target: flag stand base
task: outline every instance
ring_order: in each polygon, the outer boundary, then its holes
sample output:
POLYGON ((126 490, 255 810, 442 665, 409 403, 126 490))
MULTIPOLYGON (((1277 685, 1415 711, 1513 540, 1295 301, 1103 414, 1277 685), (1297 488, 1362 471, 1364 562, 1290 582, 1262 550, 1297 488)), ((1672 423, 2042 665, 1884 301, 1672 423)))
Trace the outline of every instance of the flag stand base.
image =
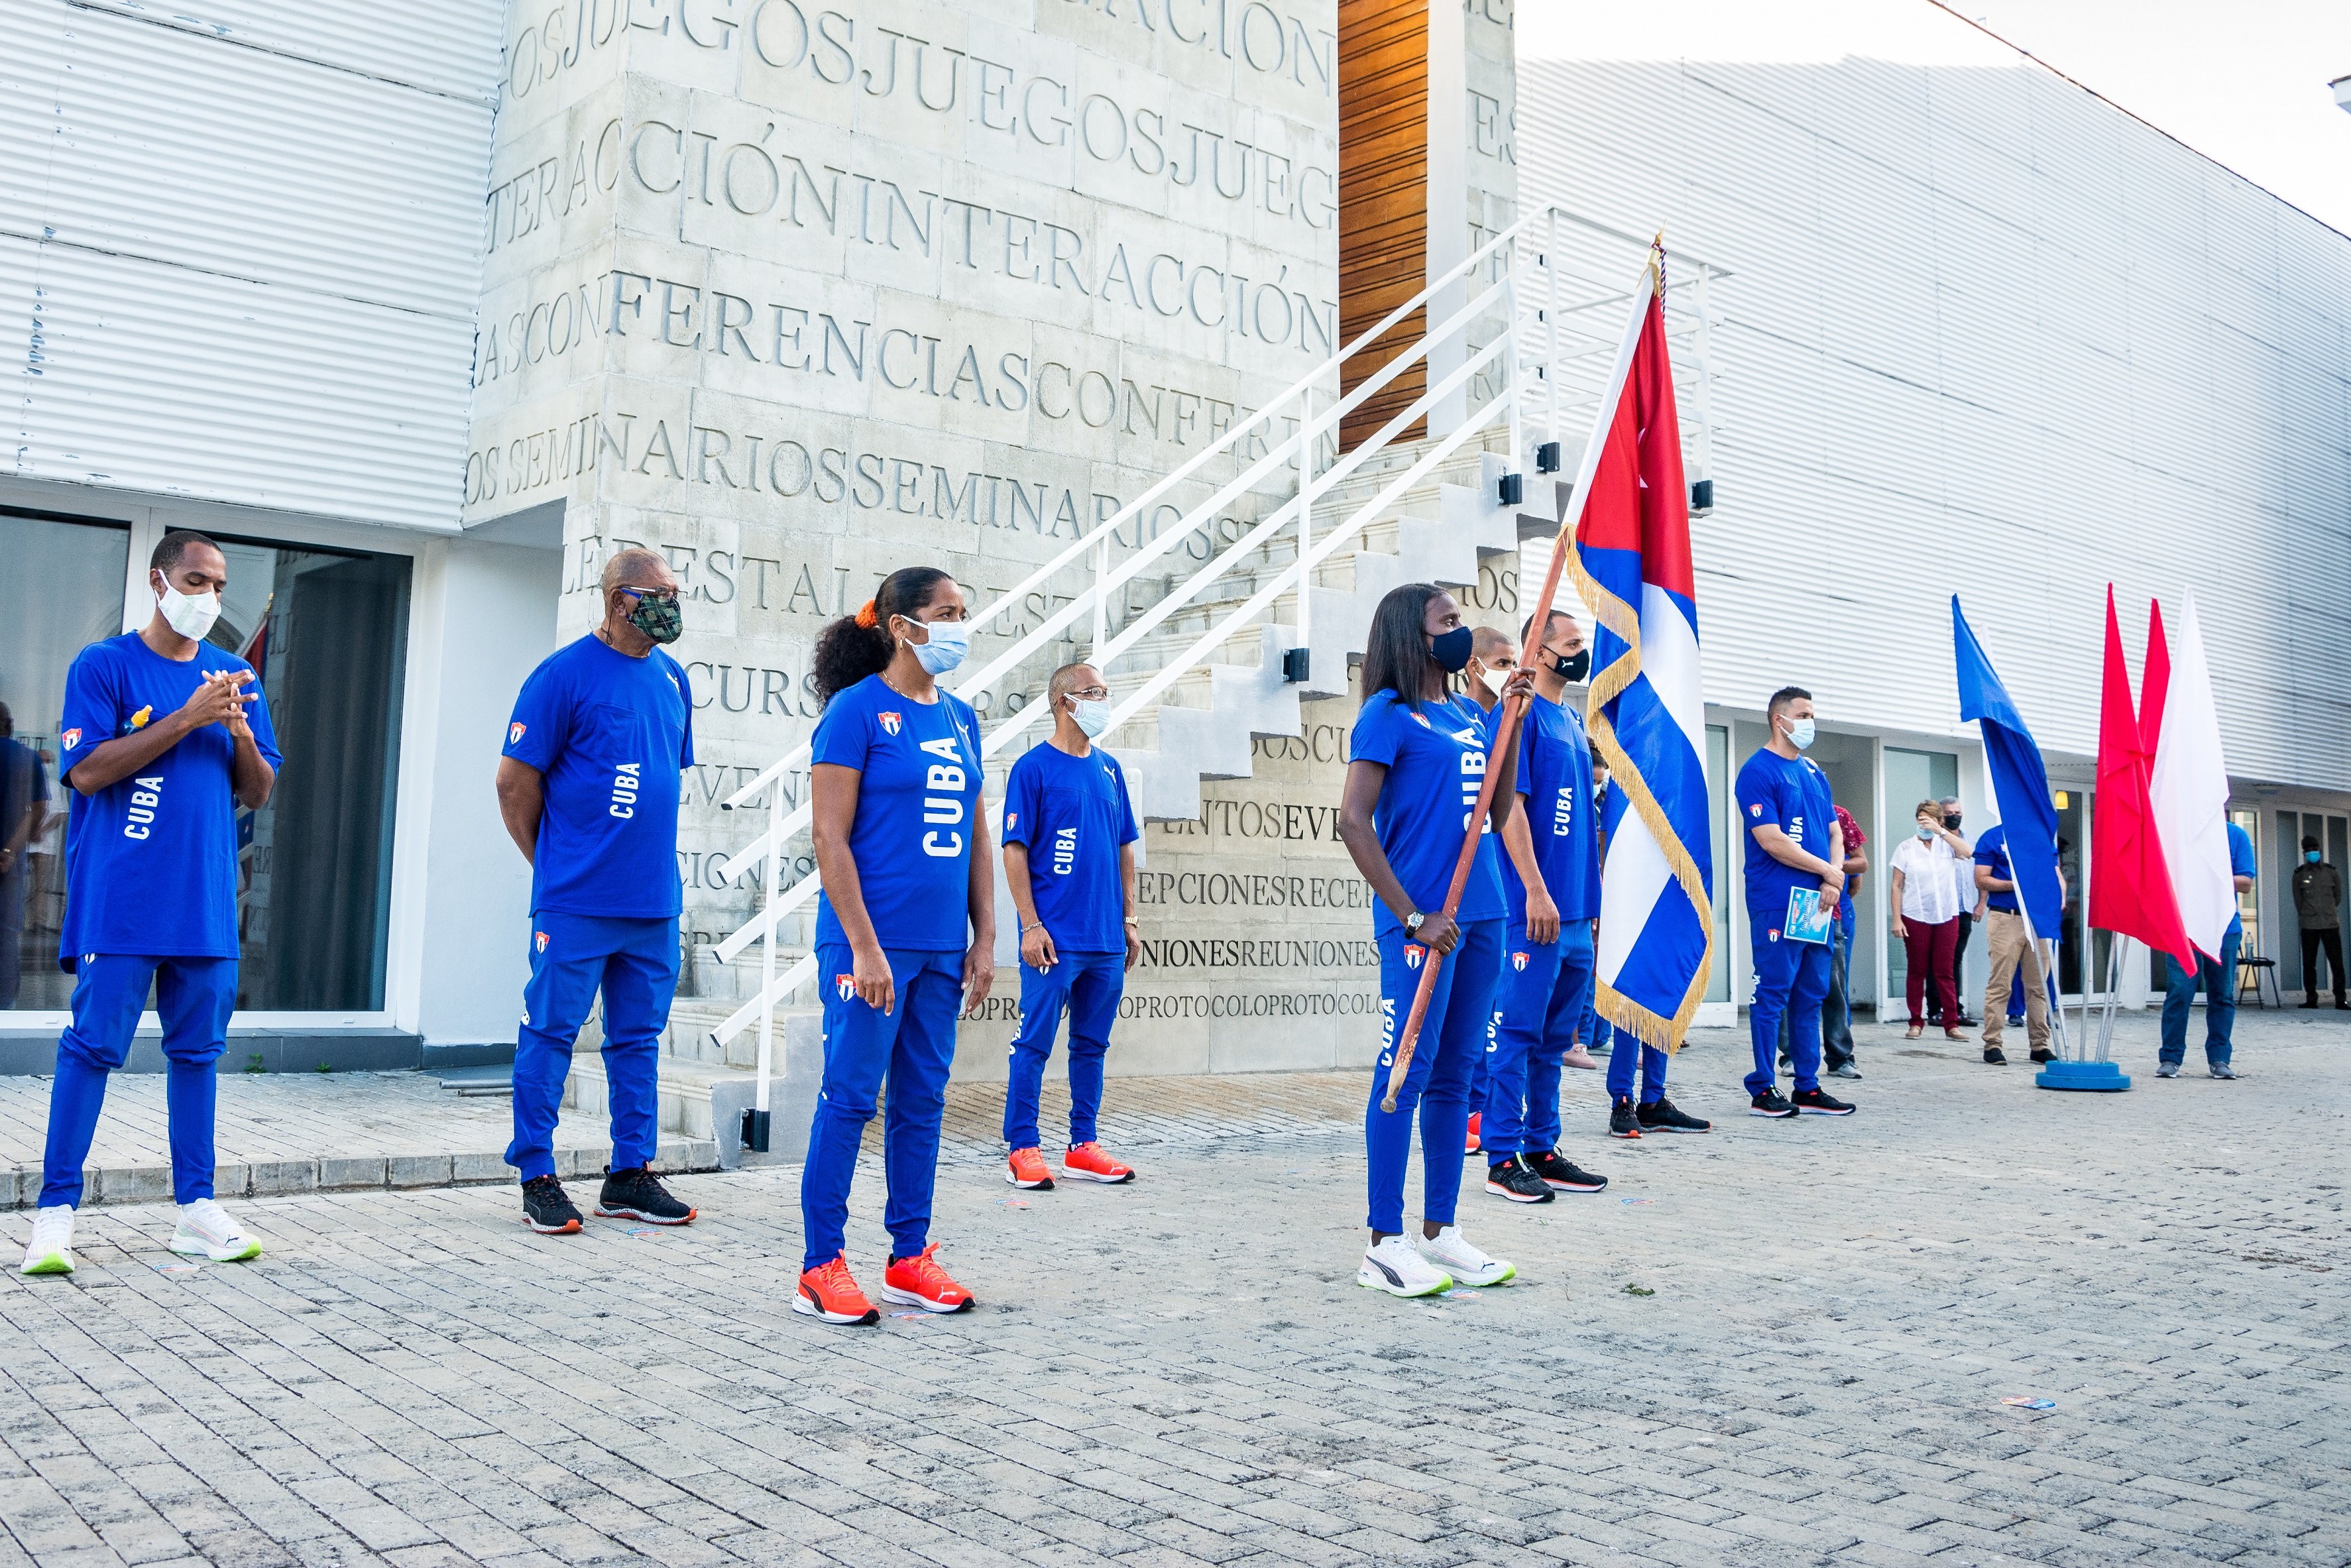
POLYGON ((2131 1082, 2116 1062, 2108 1061, 2079 1061, 2060 1060, 2046 1063, 2035 1076, 2038 1087, 2052 1090, 2097 1092, 2118 1092, 2129 1090, 2131 1082))

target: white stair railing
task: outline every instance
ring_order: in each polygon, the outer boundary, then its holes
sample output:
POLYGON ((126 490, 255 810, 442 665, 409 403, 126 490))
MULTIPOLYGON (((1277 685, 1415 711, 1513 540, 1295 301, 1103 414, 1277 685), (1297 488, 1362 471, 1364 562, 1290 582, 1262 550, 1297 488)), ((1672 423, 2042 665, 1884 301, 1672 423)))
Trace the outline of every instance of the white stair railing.
MULTIPOLYGON (((1092 581, 1001 652, 947 687, 966 700, 984 693, 1090 615, 1092 663, 1104 670, 1178 611, 1201 604, 1233 569, 1295 521, 1299 541, 1291 562, 1150 674, 1113 710, 1112 732, 1146 709, 1175 683, 1205 664, 1240 629, 1294 591, 1298 643, 1305 643, 1307 603, 1316 570, 1384 517, 1395 503, 1468 443, 1507 422, 1511 468, 1523 462, 1528 372, 1541 385, 1548 439, 1557 451, 1565 422, 1587 421, 1599 390, 1562 399, 1562 382, 1604 380, 1616 329, 1583 333, 1570 319, 1631 298, 1629 290, 1606 290, 1562 306, 1560 297, 1562 229, 1622 246, 1643 242, 1553 206, 1530 214, 1486 242, 1424 289, 1034 571, 973 618, 982 632, 1071 565, 1092 554, 1092 581), (1298 486, 1273 510, 1120 631, 1110 630, 1111 597, 1150 566, 1215 523, 1226 507, 1294 464, 1298 486), (1499 364, 1502 387, 1333 528, 1316 538, 1311 527, 1314 504, 1463 388, 1499 364), (1315 455, 1350 414, 1440 346, 1460 340, 1499 306, 1503 330, 1483 349, 1465 349, 1458 363, 1367 439, 1319 473, 1315 455), (1117 533, 1168 493, 1296 404, 1293 433, 1264 443, 1265 452, 1169 526, 1113 561, 1117 533), (1490 286, 1349 392, 1316 408, 1317 394, 1339 383, 1342 366, 1462 277, 1491 265, 1499 275, 1490 286), (1517 287, 1522 266, 1545 274, 1544 304, 1533 308, 1517 287), (1575 375, 1587 363, 1598 363, 1596 375, 1575 375)), ((762 908, 715 947, 715 956, 730 965, 753 940, 762 944, 759 990, 709 1032, 720 1049, 756 1020, 759 1027, 756 1107, 763 1126, 773 1066, 774 1009, 816 974, 813 952, 777 974, 779 924, 815 897, 821 883, 813 873, 780 889, 783 848, 811 819, 808 801, 786 809, 782 782, 810 756, 806 743, 777 760, 720 804, 729 811, 766 791, 766 827, 720 867, 724 883, 761 863, 762 908)), ((1721 270, 1677 256, 1696 291, 1700 401, 1698 473, 1711 451, 1705 422, 1706 277, 1721 270)), ((1029 704, 983 736, 982 758, 993 757, 1026 731, 1044 705, 1029 704)))

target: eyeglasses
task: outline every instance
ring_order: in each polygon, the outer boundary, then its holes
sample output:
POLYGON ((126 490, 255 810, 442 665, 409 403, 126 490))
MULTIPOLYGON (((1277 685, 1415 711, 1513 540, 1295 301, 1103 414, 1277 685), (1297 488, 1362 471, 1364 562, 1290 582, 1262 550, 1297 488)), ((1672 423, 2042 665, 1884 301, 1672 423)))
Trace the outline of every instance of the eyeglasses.
POLYGON ((1110 694, 1106 686, 1098 685, 1082 689, 1074 689, 1068 694, 1072 698, 1078 700, 1098 701, 1107 699, 1110 694))
POLYGON ((641 599, 649 599, 661 602, 674 603, 678 599, 677 591, 624 586, 618 591, 623 593, 633 595, 641 599))

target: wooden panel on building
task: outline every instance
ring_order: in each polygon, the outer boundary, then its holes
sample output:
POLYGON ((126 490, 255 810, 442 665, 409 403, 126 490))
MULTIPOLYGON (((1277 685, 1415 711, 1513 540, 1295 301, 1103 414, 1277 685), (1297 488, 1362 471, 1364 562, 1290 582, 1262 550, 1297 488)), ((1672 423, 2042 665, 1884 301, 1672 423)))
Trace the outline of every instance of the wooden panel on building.
MULTIPOLYGON (((1346 343, 1424 288, 1426 276, 1428 38, 1429 0, 1340 0, 1338 42, 1340 294, 1341 340, 1346 343)), ((1426 388, 1426 361, 1416 361, 1345 419, 1341 444, 1350 449, 1415 402, 1426 388)), ((1343 367, 1342 392, 1351 392, 1422 335, 1427 322, 1425 307, 1416 309, 1343 367)), ((1426 434, 1425 419, 1399 434, 1408 440, 1426 434)))

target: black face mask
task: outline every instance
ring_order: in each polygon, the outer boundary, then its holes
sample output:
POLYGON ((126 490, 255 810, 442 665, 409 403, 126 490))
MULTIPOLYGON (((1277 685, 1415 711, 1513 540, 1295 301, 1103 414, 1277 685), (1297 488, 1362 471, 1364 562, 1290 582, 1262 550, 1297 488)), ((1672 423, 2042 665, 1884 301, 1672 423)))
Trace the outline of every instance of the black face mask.
POLYGON ((1581 683, 1588 673, 1590 665, 1590 652, 1583 649, 1571 655, 1559 655, 1554 658, 1552 667, 1555 674, 1570 683, 1581 683))
POLYGON ((642 593, 633 596, 635 602, 625 619, 657 645, 673 643, 680 636, 683 627, 682 611, 675 595, 642 593))
POLYGON ((1943 826, 1948 830, 1955 831, 1960 827, 1962 820, 1961 814, 1958 813, 1946 814, 1942 819, 1943 826))
POLYGON ((1448 674, 1460 673, 1467 667, 1472 653, 1473 630, 1467 626, 1459 626, 1435 636, 1431 641, 1431 653, 1437 664, 1448 674))

